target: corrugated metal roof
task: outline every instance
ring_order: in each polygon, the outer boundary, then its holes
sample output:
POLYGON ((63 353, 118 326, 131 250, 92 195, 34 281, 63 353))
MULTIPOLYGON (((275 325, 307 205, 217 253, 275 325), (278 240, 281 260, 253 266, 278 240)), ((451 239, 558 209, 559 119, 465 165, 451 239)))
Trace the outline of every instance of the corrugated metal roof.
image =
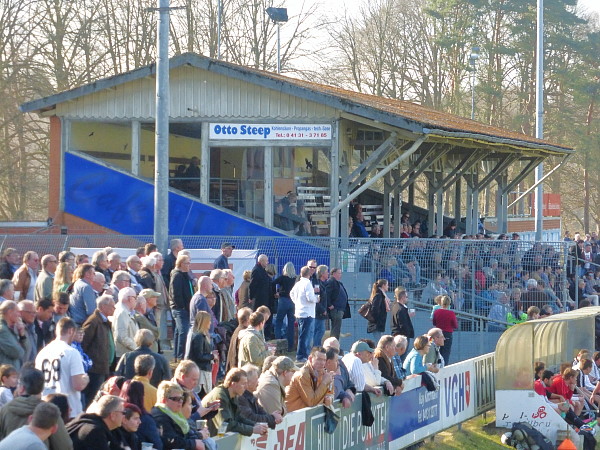
MULTIPOLYGON (((212 59, 192 53, 187 53, 171 58, 170 63, 171 68, 188 65, 260 85, 268 88, 293 94, 306 99, 328 105, 342 111, 371 119, 418 134, 426 133, 435 135, 438 129, 443 136, 479 140, 495 143, 542 149, 560 153, 571 153, 573 148, 548 142, 520 133, 488 125, 462 117, 428 108, 411 102, 392 99, 361 93, 254 69, 212 59)), ((104 79, 67 91, 22 104, 20 109, 24 112, 41 112, 53 109, 56 104, 67 101, 134 80, 155 74, 155 64, 104 79)))

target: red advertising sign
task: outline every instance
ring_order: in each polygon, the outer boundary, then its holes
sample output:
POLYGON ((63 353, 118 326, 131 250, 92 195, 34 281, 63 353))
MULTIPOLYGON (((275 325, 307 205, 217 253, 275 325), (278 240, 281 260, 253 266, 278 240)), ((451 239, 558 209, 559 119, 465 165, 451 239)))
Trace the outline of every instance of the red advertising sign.
MULTIPOLYGON (((561 217, 561 194, 543 193, 543 217, 561 217)), ((530 194, 532 209, 532 214, 535 210, 535 198, 534 194, 530 194)))

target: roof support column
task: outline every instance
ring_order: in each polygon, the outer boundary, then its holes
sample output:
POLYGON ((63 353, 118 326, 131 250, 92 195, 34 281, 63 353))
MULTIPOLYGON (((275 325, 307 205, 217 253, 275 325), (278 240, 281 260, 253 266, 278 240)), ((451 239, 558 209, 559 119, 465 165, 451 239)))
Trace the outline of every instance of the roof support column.
POLYGON ((141 125, 139 120, 133 120, 131 124, 131 146, 132 150, 131 157, 131 171, 134 176, 139 176, 140 158, 140 139, 141 125))
POLYGON ((432 180, 432 175, 428 174, 427 202, 429 206, 427 219, 428 223, 428 231, 430 236, 436 234, 435 227, 435 189, 432 180))
POLYGON ((265 225, 269 227, 273 226, 273 175, 273 146, 266 146, 264 150, 264 217, 265 225))
POLYGON ((383 222, 384 232, 384 237, 388 238, 392 237, 390 233, 391 217, 391 205, 392 183, 391 175, 389 172, 385 177, 384 181, 383 202, 384 202, 383 206, 384 224, 383 222))
MULTIPOLYGON (((349 230, 349 212, 347 207, 344 207, 335 212, 335 214, 331 213, 330 217, 339 215, 340 219, 340 223, 339 230, 334 230, 335 236, 341 236, 343 239, 341 244, 342 248, 347 248, 348 244, 349 230)), ((349 197, 349 189, 348 176, 349 168, 346 160, 340 164, 341 183, 339 188, 340 190, 340 199, 343 200, 349 197)), ((335 208, 331 204, 332 211, 339 207, 339 202, 335 208)))
POLYGON ((457 225, 461 222, 461 189, 462 185, 461 178, 457 178, 455 185, 454 200, 454 218, 457 225))
POLYGON ((200 163, 200 201, 204 203, 209 203, 210 170, 210 157, 209 134, 209 122, 204 120, 201 124, 201 134, 200 163))
MULTIPOLYGON (((391 233, 391 227, 390 230, 389 237, 399 238, 400 234, 402 210, 402 192, 397 187, 393 192, 394 197, 393 201, 394 221, 393 233, 391 233)), ((393 179, 397 179, 400 175, 400 171, 396 169, 393 173, 393 179)))
MULTIPOLYGON (((330 168, 330 206, 333 210, 339 203, 340 182, 340 168, 341 156, 344 150, 341 148, 340 129, 340 118, 333 123, 333 138, 330 153, 330 159, 331 163, 330 168)), ((330 216, 330 237, 335 238, 339 237, 340 213, 330 216)), ((336 259, 338 253, 337 251, 333 251, 330 256, 331 264, 340 265, 336 259)))
POLYGON ((474 235, 478 233, 479 210, 479 192, 478 173, 472 173, 464 177, 467 182, 467 195, 466 228, 466 234, 474 235))
POLYGON ((496 207, 497 229, 499 233, 508 233, 508 214, 507 205, 508 195, 505 191, 505 187, 508 181, 508 175, 506 172, 497 178, 498 187, 496 195, 496 207))

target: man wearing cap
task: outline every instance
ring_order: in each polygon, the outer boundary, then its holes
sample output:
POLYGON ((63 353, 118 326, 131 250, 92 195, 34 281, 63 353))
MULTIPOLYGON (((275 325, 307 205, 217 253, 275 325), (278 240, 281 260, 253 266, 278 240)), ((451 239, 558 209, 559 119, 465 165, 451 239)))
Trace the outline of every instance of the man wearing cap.
POLYGON ((366 342, 358 341, 353 344, 350 353, 345 354, 342 360, 349 372, 351 381, 354 383, 355 387, 358 392, 369 392, 373 393, 377 396, 381 396, 381 389, 367 385, 366 385, 364 371, 362 365, 372 360, 374 349, 370 347, 366 342))
POLYGON ((294 375, 287 391, 286 405, 289 412, 295 411, 302 408, 311 407, 321 404, 330 406, 333 400, 333 373, 325 371, 326 359, 326 350, 322 347, 313 347, 310 353, 307 363, 294 375))
POLYGON ((221 246, 221 250, 222 254, 216 258, 213 265, 213 269, 229 269, 228 257, 229 259, 235 246, 228 242, 224 242, 221 246))
POLYGON ((278 356, 272 363, 271 367, 261 375, 258 381, 258 386, 254 394, 260 404, 268 413, 272 414, 277 411, 284 416, 287 412, 285 401, 286 396, 285 389, 291 382, 294 373, 298 370, 294 363, 289 357, 283 356, 278 356))

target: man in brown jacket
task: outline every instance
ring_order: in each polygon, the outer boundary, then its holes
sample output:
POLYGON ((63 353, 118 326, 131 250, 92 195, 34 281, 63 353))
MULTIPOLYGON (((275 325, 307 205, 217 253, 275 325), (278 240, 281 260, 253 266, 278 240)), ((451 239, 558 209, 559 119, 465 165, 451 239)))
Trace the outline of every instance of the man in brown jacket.
POLYGON ((322 403, 330 407, 333 400, 333 374, 325 371, 326 355, 326 350, 322 347, 313 347, 306 363, 294 376, 290 384, 286 390, 286 399, 285 403, 289 413, 302 408, 315 406, 322 403))
POLYGON ((89 405, 102 384, 108 377, 110 373, 110 369, 115 357, 115 349, 111 326, 108 317, 113 315, 115 308, 114 300, 112 295, 103 295, 97 298, 96 303, 97 307, 93 313, 87 318, 82 327, 85 334, 82 343, 82 347, 93 362, 93 364, 88 373, 90 379, 89 383, 84 391, 86 404, 89 405))
POLYGON ((27 251, 23 257, 23 264, 15 273, 12 280, 15 287, 15 292, 20 292, 19 300, 27 299, 30 300, 34 300, 34 294, 40 260, 38 254, 32 251, 27 251))
POLYGON ((227 356, 226 373, 232 368, 238 367, 239 335, 240 332, 248 327, 250 315, 252 314, 252 309, 248 307, 242 307, 237 311, 238 326, 234 331, 231 337, 230 341, 229 350, 227 356))

